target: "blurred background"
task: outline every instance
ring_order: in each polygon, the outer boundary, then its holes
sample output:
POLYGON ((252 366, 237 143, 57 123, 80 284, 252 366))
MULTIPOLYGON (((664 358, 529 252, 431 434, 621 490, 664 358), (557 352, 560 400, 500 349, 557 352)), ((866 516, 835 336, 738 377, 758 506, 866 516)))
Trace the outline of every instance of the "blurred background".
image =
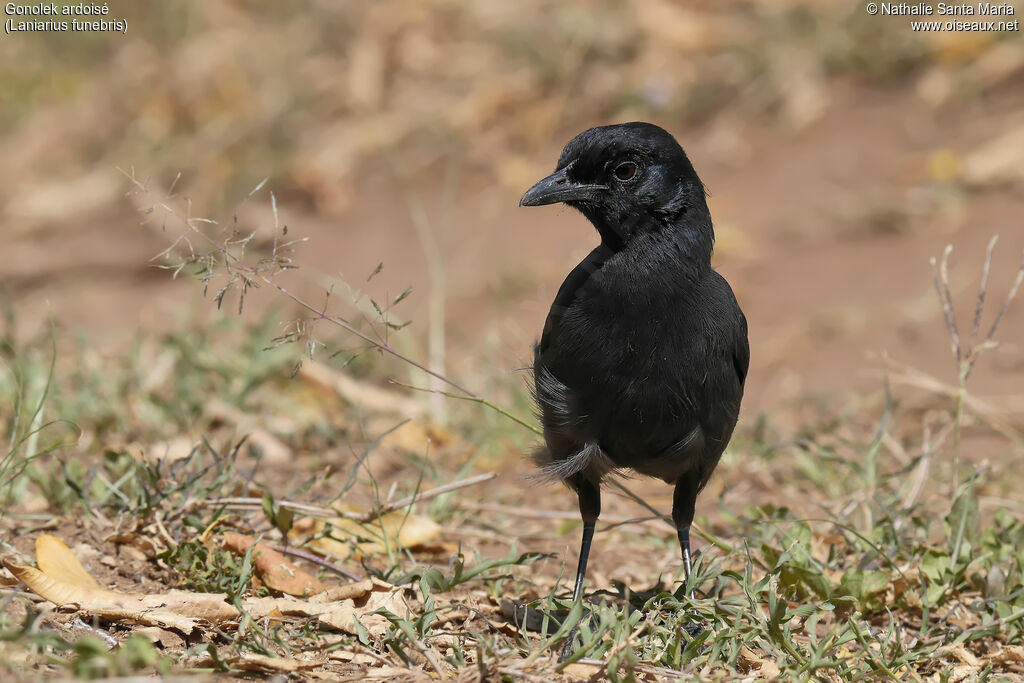
MULTIPOLYGON (((561 279, 597 242, 591 226, 567 208, 519 209, 518 197, 551 169, 563 144, 585 127, 645 119, 667 128, 681 142, 710 191, 717 236, 714 265, 730 280, 750 321, 752 361, 744 421, 799 405, 842 404, 850 395, 881 388, 882 354, 951 384, 957 377, 928 261, 952 243, 952 291, 967 326, 987 242, 999 233, 991 273, 992 308, 1001 303, 1024 250, 1024 47, 1020 33, 912 33, 909 17, 869 16, 861 3, 778 0, 745 2, 420 0, 316 1, 297 8, 276 2, 211 0, 191 3, 110 3, 110 16, 127 20, 127 34, 19 33, 0 40, 0 232, 0 284, 22 338, 35 338, 52 315, 62 349, 75 338, 101 356, 120 353, 143 333, 179 330, 234 313, 235 303, 218 312, 193 281, 153 267, 181 231, 143 215, 129 175, 222 225, 237 219, 264 247, 274 234, 270 190, 290 236, 310 239, 296 250, 290 287, 317 302, 331 281, 348 283, 333 294, 340 305, 356 290, 384 302, 412 286, 412 293, 393 309, 403 350, 479 390, 510 376, 517 384, 561 279)), ((1019 410, 1024 369, 1024 303, 1019 299, 1006 316, 999 349, 980 360, 971 385, 1000 411, 1019 410)), ((252 293, 243 318, 295 317, 284 301, 264 291, 252 293)))
MULTIPOLYGON (((249 578, 211 534, 232 528, 324 553, 353 570, 400 583, 418 576, 425 612, 400 633, 428 634, 460 671, 508 677, 544 660, 525 651, 501 599, 538 600, 561 590, 575 560, 580 520, 571 492, 530 482, 524 456, 537 442, 527 387, 533 346, 561 280, 598 242, 585 218, 565 207, 518 208, 523 191, 552 171, 563 145, 586 127, 632 120, 655 122, 677 136, 709 191, 717 238, 713 264, 730 282, 749 321, 751 364, 739 427, 698 504, 695 531, 705 585, 727 598, 696 603, 716 640, 682 640, 684 611, 667 608, 634 651, 634 620, 594 619, 626 640, 590 656, 688 666, 701 677, 826 675, 851 680, 901 675, 955 680, 1020 669, 1024 518, 1024 290, 1006 310, 996 340, 961 383, 930 263, 951 244, 948 285, 964 349, 983 342, 1024 257, 1024 3, 1013 6, 1016 31, 914 33, 910 17, 869 15, 865 3, 812 0, 364 0, 135 2, 112 0, 105 20, 126 21, 126 33, 21 32, 0 36, 0 546, 30 561, 39 529, 63 537, 102 584, 155 593, 171 585, 235 593, 249 578), (509 412, 407 388, 450 388, 365 342, 377 339, 509 412), (285 511, 279 501, 338 505, 367 524, 320 523, 285 511), (464 583, 433 606, 420 567, 464 583), (973 320, 987 246, 996 234, 983 317, 973 320), (345 319, 364 339, 312 317, 296 300, 345 319), (206 239, 224 243, 255 270, 242 271, 206 239), (274 249, 294 267, 265 281, 274 249), (400 499, 431 489, 409 518, 400 499), (402 521, 376 532, 381 505, 402 521), (779 634, 809 642, 805 660, 779 634), (474 556, 501 560, 483 575, 474 556), (239 300, 243 274, 255 285, 239 300)), ((672 489, 658 480, 628 481, 649 511, 609 484, 587 582, 599 589, 661 589, 681 574, 676 532, 647 513, 672 509, 672 489)), ((308 622, 294 621, 287 647, 276 627, 239 628, 230 653, 311 653, 308 622)), ((0 598, 0 641, 26 641, 36 617, 7 616, 6 588, 0 598)), ((408 665, 424 646, 387 638, 396 656, 350 659, 408 665)), ((10 679, 38 675, 16 651, 0 660, 10 679)), ((227 645, 201 668, 228 662, 227 645)))

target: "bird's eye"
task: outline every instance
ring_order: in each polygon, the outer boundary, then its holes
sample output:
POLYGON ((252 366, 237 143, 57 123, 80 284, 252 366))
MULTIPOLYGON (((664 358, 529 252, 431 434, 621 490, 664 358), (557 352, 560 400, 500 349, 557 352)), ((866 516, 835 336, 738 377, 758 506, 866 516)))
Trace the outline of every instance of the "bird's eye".
POLYGON ((621 181, 628 181, 635 177, 637 170, 637 164, 630 162, 625 162, 618 165, 614 170, 614 174, 617 179, 621 181))

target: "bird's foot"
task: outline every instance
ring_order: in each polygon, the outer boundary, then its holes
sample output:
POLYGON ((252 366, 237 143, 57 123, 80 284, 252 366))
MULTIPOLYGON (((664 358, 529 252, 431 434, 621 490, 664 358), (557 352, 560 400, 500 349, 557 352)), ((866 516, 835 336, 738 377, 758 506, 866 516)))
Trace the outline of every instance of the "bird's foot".
POLYGON ((574 628, 565 642, 558 658, 558 663, 562 663, 571 658, 574 652, 574 643, 577 629, 574 628))
MULTIPOLYGON (((589 622, 593 614, 593 610, 586 607, 584 607, 577 622, 566 637, 558 660, 560 664, 573 656, 579 625, 589 622)), ((557 610, 561 613, 558 616, 552 615, 555 619, 560 619, 560 624, 564 624, 570 614, 571 610, 557 610)))
POLYGON ((593 614, 593 610, 584 609, 582 614, 577 624, 571 630, 564 641, 563 646, 558 659, 559 664, 564 662, 572 657, 575 652, 576 637, 578 632, 579 625, 588 622, 593 614))
POLYGON ((703 624, 698 621, 690 621, 682 624, 682 628, 690 639, 694 639, 703 632, 704 628, 703 624))

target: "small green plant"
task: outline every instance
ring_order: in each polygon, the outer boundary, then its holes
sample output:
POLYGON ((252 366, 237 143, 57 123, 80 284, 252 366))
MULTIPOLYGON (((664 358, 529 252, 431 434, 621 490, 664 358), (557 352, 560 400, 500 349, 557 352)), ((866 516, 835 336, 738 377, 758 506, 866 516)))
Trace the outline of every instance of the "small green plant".
POLYGON ((466 566, 465 556, 460 551, 452 560, 452 574, 448 576, 436 568, 417 568, 396 578, 385 576, 381 578, 390 578, 397 586, 416 582, 424 596, 429 595, 431 591, 448 592, 465 583, 477 580, 495 580, 508 577, 507 573, 503 572, 496 573, 492 570, 525 565, 532 563, 545 556, 538 553, 519 553, 513 548, 506 557, 493 560, 480 559, 470 567, 466 566))
POLYGON ((0 410, 0 420, 4 420, 7 443, 0 446, 0 516, 1 518, 13 504, 25 497, 27 484, 34 478, 45 484, 53 481, 52 475, 41 476, 44 472, 34 466, 37 461, 57 453, 77 437, 75 425, 61 419, 49 419, 47 415, 54 379, 54 368, 57 360, 56 337, 52 325, 49 333, 50 357, 47 361, 32 347, 20 348, 13 336, 13 314, 7 309, 6 326, 8 333, 0 336, 0 405, 6 404, 9 408, 0 410))
POLYGON ((934 285, 941 304, 952 350, 957 366, 957 388, 953 421, 952 472, 951 495, 956 498, 960 485, 961 435, 968 395, 967 382, 979 357, 985 352, 996 348, 998 344, 994 337, 1002 320, 1024 281, 1024 258, 1001 306, 984 336, 979 338, 985 305, 993 252, 999 237, 994 235, 987 246, 975 309, 969 334, 965 338, 960 334, 949 279, 949 258, 953 250, 953 245, 947 245, 939 262, 931 258, 934 285))
POLYGON ((73 656, 68 665, 75 676, 82 679, 107 679, 128 676, 142 672, 153 671, 166 675, 170 670, 170 663, 145 637, 138 635, 131 636, 111 649, 107 642, 96 636, 86 635, 77 639, 72 647, 73 656))
MULTIPOLYGON (((474 526, 473 509, 451 493, 456 485, 488 479, 468 476, 474 457, 451 464, 433 451, 383 455, 404 477, 390 492, 368 465, 395 430, 366 429, 361 412, 350 432, 331 421, 339 411, 288 377, 294 368, 295 350, 267 343, 279 330, 273 320, 249 327, 225 318, 192 331, 149 338, 131 360, 98 368, 85 360, 63 375, 48 355, 7 344, 0 379, 2 396, 22 396, 14 413, 0 402, 0 419, 24 436, 41 426, 35 445, 19 436, 16 459, 3 460, 8 502, 39 493, 55 511, 82 510, 98 524, 154 541, 161 578, 195 591, 226 593, 238 608, 254 591, 252 554, 232 555, 208 541, 223 526, 236 526, 313 562, 330 577, 371 578, 401 585, 409 610, 376 611, 389 622, 372 635, 357 619, 355 633, 328 632, 315 618, 254 618, 243 611, 237 625, 204 631, 205 643, 153 660, 153 647, 130 640, 113 649, 90 637, 71 643, 39 626, 42 618, 22 596, 0 595, 0 648, 16 648, 82 678, 167 670, 174 659, 237 674, 249 654, 280 659, 316 652, 427 671, 433 675, 549 679, 573 664, 592 669, 595 679, 778 677, 783 680, 852 680, 938 676, 961 661, 951 652, 959 647, 983 660, 1000 645, 1024 640, 1024 526, 1009 509, 985 509, 986 471, 962 472, 953 496, 929 496, 929 463, 953 441, 965 462, 973 458, 953 429, 976 413, 967 382, 979 344, 963 342, 958 360, 961 393, 945 392, 940 406, 924 414, 907 410, 895 382, 870 409, 824 413, 822 421, 777 438, 768 419, 758 424, 737 456, 723 462, 723 476, 743 476, 753 460, 763 458, 792 502, 787 506, 749 503, 732 508, 723 496, 717 525, 696 530, 706 543, 694 566, 692 601, 678 581, 670 528, 602 529, 646 555, 666 557, 664 573, 643 590, 618 585, 577 604, 557 598, 562 569, 535 553, 516 552, 491 519, 474 526), (358 520, 387 551, 364 558, 361 576, 305 551, 292 536, 305 514, 327 519, 345 515, 328 507, 351 498, 373 501, 358 520), (430 559, 397 545, 379 526, 382 513, 407 510, 429 497, 431 517, 459 533, 461 525, 510 547, 487 558, 467 546, 430 559), (260 453, 223 415, 252 415, 261 426, 305 401, 319 410, 308 421, 291 420, 278 437, 321 473, 307 475, 278 465, 269 486, 260 453), (86 445, 61 447, 53 417, 73 418, 91 439, 86 445), (556 663, 563 640, 576 632, 572 659, 556 663), (186 447, 169 456, 166 440, 187 434, 186 447), (229 408, 212 417, 205 412, 212 395, 229 408), (342 448, 355 434, 368 444, 361 453, 342 448), (423 492, 425 481, 457 480, 423 492)), ((534 438, 533 424, 470 405, 469 427, 453 422, 474 444, 516 428, 524 440, 534 438)), ((520 514, 529 502, 496 498, 494 509, 520 514)), ((948 298, 947 254, 937 268, 940 296, 948 298)), ((388 306, 378 307, 381 320, 398 324, 388 306)), ((992 658, 975 673, 999 672, 992 658)), ((480 396, 494 396, 502 387, 494 382, 480 396)), ((390 369, 363 365, 376 378, 390 369)), ((489 397, 468 399, 494 407, 489 397)), ((991 333, 979 345, 990 349, 991 333)))
POLYGON ((252 561, 252 549, 256 546, 251 546, 244 556, 240 557, 228 551, 213 547, 197 540, 186 540, 160 554, 159 558, 182 577, 187 588, 195 591, 207 593, 225 593, 234 602, 248 589, 254 573, 252 561))

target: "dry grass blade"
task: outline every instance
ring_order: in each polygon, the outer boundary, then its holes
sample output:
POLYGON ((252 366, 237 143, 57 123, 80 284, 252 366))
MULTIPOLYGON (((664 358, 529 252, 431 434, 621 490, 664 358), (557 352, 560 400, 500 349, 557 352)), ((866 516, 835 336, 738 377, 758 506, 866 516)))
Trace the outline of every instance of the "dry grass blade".
MULTIPOLYGON (((479 484, 492 479, 497 475, 493 473, 485 473, 425 490, 384 505, 373 511, 365 513, 358 513, 288 500, 275 500, 276 504, 283 508, 314 517, 330 519, 339 517, 361 522, 370 522, 389 512, 460 489, 479 484)), ((263 498, 251 497, 219 497, 190 501, 187 507, 196 508, 262 509, 264 502, 263 498)))
POLYGON ((1022 260, 1013 283, 1003 304, 996 316, 986 336, 986 342, 990 341, 993 337, 1010 305, 1017 295, 1024 280, 1024 254, 1022 254, 1022 260))
POLYGON ((283 554, 303 559, 318 565, 328 570, 355 581, 363 581, 366 577, 357 573, 340 566, 316 554, 301 548, 270 544, 270 547, 283 554))
MULTIPOLYGON (((293 268, 291 258, 282 252, 296 241, 283 244, 274 243, 274 252, 267 258, 261 258, 254 266, 246 262, 244 251, 246 240, 216 239, 199 227, 203 224, 218 225, 215 221, 191 217, 191 202, 186 200, 187 211, 184 216, 165 201, 159 200, 151 208, 159 207, 165 214, 181 222, 187 230, 206 242, 210 249, 209 253, 199 254, 189 246, 189 253, 182 264, 195 263, 204 269, 207 285, 217 267, 223 268, 229 279, 216 298, 222 297, 231 287, 240 287, 240 307, 246 290, 261 282, 273 288, 311 315, 314 322, 324 321, 337 327, 375 348, 471 397, 478 396, 453 380, 433 370, 396 349, 384 340, 370 336, 342 317, 327 313, 324 308, 312 304, 278 282, 275 278, 280 272, 293 268), (235 252, 231 247, 239 243, 244 249, 241 254, 235 252)), ((148 194, 151 190, 131 172, 118 169, 133 185, 139 194, 148 194)), ((282 233, 276 209, 276 201, 272 195, 275 233, 282 233)), ((173 246, 160 254, 169 255, 176 251, 173 246)))
MULTIPOLYGON (((1020 406, 1001 403, 998 406, 987 400, 967 393, 964 397, 964 405, 974 417, 1013 443, 1024 444, 1024 434, 1004 416, 1020 411, 1020 406)), ((959 392, 958 387, 942 381, 934 376, 912 367, 889 359, 889 376, 893 384, 912 387, 942 397, 956 399, 959 392)))
MULTIPOLYGON (((184 509, 207 508, 248 509, 262 509, 264 499, 253 497, 215 497, 211 498, 190 500, 184 509)), ((326 518, 339 517, 358 519, 358 515, 351 513, 342 512, 320 506, 293 501, 279 500, 275 501, 280 507, 313 517, 322 517, 326 518)))
MULTIPOLYGON (((921 452, 921 456, 915 471, 914 479, 909 491, 902 504, 902 509, 909 511, 915 506, 927 480, 932 460, 933 453, 940 448, 943 442, 952 430, 952 422, 945 423, 933 442, 932 429, 932 421, 940 415, 935 411, 930 411, 923 417, 921 452)), ((902 526, 903 518, 897 521, 897 527, 902 526)))
POLYGON ((932 266, 933 282, 941 304, 949 338, 951 342, 951 348, 959 365, 962 358, 959 334, 956 322, 948 274, 948 261, 953 249, 952 245, 948 244, 943 253, 941 264, 937 264, 935 257, 930 260, 932 266))
MULTIPOLYGON (((970 399, 967 389, 967 382, 977 360, 983 352, 998 347, 994 336, 1005 314, 1024 281, 1024 259, 1003 303, 985 337, 980 343, 975 343, 974 337, 979 328, 986 297, 993 253, 998 238, 994 236, 989 242, 986 251, 970 336, 964 348, 958 329, 949 278, 949 258, 953 249, 952 244, 947 244, 940 261, 931 258, 933 282, 942 307, 948 335, 957 364, 958 385, 955 391, 955 405, 953 419, 953 430, 951 495, 955 498, 960 482, 961 430, 964 410, 970 399)), ((1019 441, 1019 436, 1013 440, 1019 441)))
POLYGON ((493 473, 484 473, 417 493, 387 504, 363 516, 359 521, 370 522, 385 514, 411 505, 418 502, 491 480, 497 475, 493 473))
POLYGON ((991 268, 992 254, 995 246, 998 240, 998 235, 994 235, 988 243, 983 268, 972 327, 968 345, 973 345, 973 342, 979 330, 987 291, 987 287, 991 268))

